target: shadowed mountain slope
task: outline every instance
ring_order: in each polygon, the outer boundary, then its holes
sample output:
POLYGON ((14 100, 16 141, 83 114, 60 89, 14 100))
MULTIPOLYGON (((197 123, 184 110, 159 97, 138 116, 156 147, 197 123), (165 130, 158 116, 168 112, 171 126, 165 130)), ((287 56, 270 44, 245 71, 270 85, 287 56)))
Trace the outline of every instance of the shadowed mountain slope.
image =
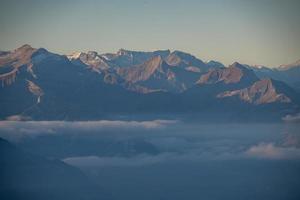
POLYGON ((8 200, 18 200, 53 199, 61 200, 66 199, 85 199, 89 200, 104 199, 111 199, 111 197, 104 192, 88 179, 81 171, 62 162, 57 160, 50 160, 24 152, 14 146, 5 140, 0 138, 0 198, 8 200))

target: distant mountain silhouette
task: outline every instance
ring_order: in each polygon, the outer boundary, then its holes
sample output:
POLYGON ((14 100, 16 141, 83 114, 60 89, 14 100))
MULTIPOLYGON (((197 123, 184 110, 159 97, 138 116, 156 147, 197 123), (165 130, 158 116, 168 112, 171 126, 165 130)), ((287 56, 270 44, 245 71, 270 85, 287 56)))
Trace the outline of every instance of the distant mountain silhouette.
POLYGON ((270 68, 261 66, 261 67, 250 66, 248 67, 255 71, 256 74, 261 78, 270 78, 282 81, 293 87, 299 91, 300 91, 300 60, 290 64, 281 65, 278 67, 274 68, 270 68))

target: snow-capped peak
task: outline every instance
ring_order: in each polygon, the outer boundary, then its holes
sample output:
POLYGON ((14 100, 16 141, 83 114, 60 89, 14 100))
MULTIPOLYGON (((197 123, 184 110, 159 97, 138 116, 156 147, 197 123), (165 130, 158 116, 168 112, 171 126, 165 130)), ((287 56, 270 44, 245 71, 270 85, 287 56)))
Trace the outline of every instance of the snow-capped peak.
POLYGON ((70 60, 74 60, 80 58, 80 56, 84 53, 80 52, 75 52, 69 55, 67 55, 67 58, 70 60))
POLYGON ((253 68, 261 69, 266 67, 262 65, 261 65, 252 65, 253 68))

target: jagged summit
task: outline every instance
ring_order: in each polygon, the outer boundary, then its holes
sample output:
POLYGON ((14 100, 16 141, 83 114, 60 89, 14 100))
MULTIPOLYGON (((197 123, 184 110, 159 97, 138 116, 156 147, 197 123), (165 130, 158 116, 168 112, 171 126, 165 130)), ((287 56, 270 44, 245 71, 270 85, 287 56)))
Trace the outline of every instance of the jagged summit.
POLYGON ((34 49, 31 45, 27 44, 25 44, 21 46, 14 50, 14 51, 18 51, 23 50, 21 51, 32 49, 34 49))
POLYGON ((38 49, 33 48, 29 45, 26 44, 12 51, 8 52, 0 57, 0 65, 11 65, 16 68, 29 63, 32 55, 38 49))
POLYGON ((95 51, 88 51, 87 53, 81 52, 76 52, 72 54, 67 56, 69 60, 75 64, 80 65, 84 64, 85 65, 92 69, 94 71, 101 73, 101 70, 105 70, 110 68, 111 67, 106 58, 100 55, 95 51))
POLYGON ((194 82, 197 78, 199 76, 198 72, 195 72, 177 67, 171 66, 165 61, 161 55, 159 55, 150 59, 144 63, 140 65, 134 67, 126 68, 120 68, 117 73, 127 81, 125 82, 137 84, 140 87, 147 88, 143 91, 167 91, 177 93, 181 92, 186 89, 190 87, 194 84, 194 82))
POLYGON ((245 69, 249 69, 247 67, 242 64, 241 64, 238 62, 234 62, 233 64, 229 65, 229 69, 230 67, 233 68, 245 69))
POLYGON ((197 67, 203 70, 206 70, 206 65, 203 61, 188 53, 187 53, 180 51, 176 50, 172 52, 171 53, 166 59, 166 61, 169 65, 174 66, 178 66, 182 68, 184 68, 192 66, 197 67))
POLYGON ((240 90, 228 91, 222 93, 217 96, 219 98, 233 97, 237 97, 241 100, 246 102, 251 103, 258 105, 260 104, 277 103, 290 103, 291 99, 285 94, 280 92, 280 91, 285 88, 279 88, 281 87, 285 87, 287 91, 289 90, 287 85, 281 84, 281 86, 274 80, 270 78, 265 78, 267 79, 263 79, 256 82, 251 86, 240 90))
POLYGON ((81 58, 79 57, 84 53, 82 52, 74 52, 68 55, 66 55, 69 60, 73 60, 81 58))
POLYGON ((116 54, 120 56, 129 55, 133 54, 131 53, 136 53, 139 51, 132 51, 121 48, 121 49, 118 50, 116 54))
POLYGON ((133 83, 140 81, 146 80, 156 71, 163 72, 163 65, 166 65, 165 61, 164 61, 160 55, 156 56, 147 61, 143 64, 142 65, 130 68, 122 68, 119 70, 119 74, 125 78, 125 80, 126 80, 133 83))
POLYGON ((200 79, 196 82, 199 84, 213 84, 217 83, 222 82, 226 84, 231 84, 241 82, 241 81, 248 82, 256 81, 258 79, 252 70, 249 69, 237 62, 234 63, 228 67, 219 68, 217 69, 213 69, 208 72, 200 77, 200 79))
POLYGON ((192 55, 183 51, 178 50, 174 50, 174 51, 170 53, 173 54, 177 55, 181 57, 190 57, 194 58, 196 57, 192 55))
POLYGON ((158 52, 170 54, 171 52, 169 49, 163 50, 147 51, 146 51, 130 50, 122 48, 120 48, 117 52, 116 54, 121 55, 133 54, 138 53, 142 53, 140 54, 146 53, 150 53, 155 52, 160 53, 158 52))
POLYGON ((225 67, 222 63, 214 60, 210 60, 206 62, 206 65, 210 68, 220 68, 225 67))

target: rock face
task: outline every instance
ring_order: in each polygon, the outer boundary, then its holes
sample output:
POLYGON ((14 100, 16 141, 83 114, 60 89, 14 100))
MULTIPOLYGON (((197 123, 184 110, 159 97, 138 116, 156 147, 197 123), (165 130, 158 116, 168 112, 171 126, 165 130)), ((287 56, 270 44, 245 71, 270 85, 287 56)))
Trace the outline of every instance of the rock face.
POLYGON ((101 56, 97 54, 99 53, 92 51, 86 52, 88 53, 77 52, 67 56, 69 60, 75 64, 80 65, 85 65, 92 69, 93 70, 99 73, 101 73, 101 70, 105 70, 110 68, 110 67, 109 63, 101 56))
POLYGON ((24 45, 10 52, 6 52, 5 54, 0 54, 0 66, 11 65, 17 68, 23 65, 28 64, 31 62, 31 55, 32 57, 33 53, 37 51, 37 49, 35 49, 28 45, 24 45))
POLYGON ((233 84, 241 82, 250 82, 258 80, 258 79, 252 70, 247 69, 246 67, 236 62, 235 62, 227 68, 213 69, 211 70, 207 73, 201 76, 199 80, 198 79, 197 84, 213 84, 220 83, 229 84, 233 84))
POLYGON ((147 61, 143 64, 142 65, 130 68, 127 68, 119 69, 118 72, 125 80, 132 83, 136 83, 136 82, 148 80, 150 77, 156 73, 156 76, 159 77, 159 74, 164 74, 165 70, 169 67, 167 65, 160 56, 157 56, 147 61))
POLYGON ((127 81, 125 82, 136 84, 142 87, 147 88, 151 91, 152 90, 159 91, 159 90, 163 91, 180 92, 184 90, 190 86, 196 79, 199 75, 198 72, 193 72, 180 68, 175 68, 167 64, 167 62, 163 60, 162 56, 156 56, 141 65, 128 68, 120 68, 117 73, 127 81))
POLYGON ((37 65, 45 59, 49 58, 54 59, 65 59, 64 56, 56 55, 58 54, 53 54, 42 48, 36 49, 28 45, 24 45, 14 50, 0 54, 0 72, 5 68, 9 69, 11 70, 6 70, 6 72, 4 73, 0 73, 0 81, 2 82, 2 87, 7 86, 5 85, 10 85, 16 81, 17 75, 18 74, 20 70, 24 70, 25 69, 21 69, 22 67, 26 68, 25 70, 29 72, 31 73, 32 77, 36 78, 34 73, 32 69, 33 65, 37 65))
POLYGON ((184 52, 178 51, 173 51, 166 59, 166 61, 169 65, 178 67, 183 68, 193 67, 198 68, 199 71, 204 72, 208 70, 208 66, 201 60, 196 58, 196 57, 184 52))
POLYGON ((131 51, 123 49, 120 49, 117 53, 113 54, 102 54, 102 58, 103 57, 113 65, 117 66, 118 67, 131 67, 137 65, 139 65, 156 56, 160 56, 163 58, 167 57, 170 53, 170 51, 168 50, 162 50, 150 52, 131 51))
POLYGON ((43 90, 37 85, 33 82, 28 80, 27 79, 28 84, 28 88, 31 93, 36 96, 37 96, 37 103, 40 103, 41 99, 41 98, 44 94, 43 90))
POLYGON ((15 82, 18 70, 18 68, 24 65, 29 65, 31 61, 31 57, 36 50, 37 49, 35 49, 28 45, 24 45, 13 51, 7 52, 2 52, 0 55, 0 68, 6 68, 8 69, 4 71, 6 72, 0 74, 0 79, 2 87, 6 85, 10 85, 15 82))
MULTIPOLYGON (((271 79, 263 79, 261 80, 256 82, 251 86, 250 87, 239 90, 230 91, 226 91, 216 96, 219 98, 237 97, 242 101, 257 105, 261 104, 278 103, 290 103, 291 99, 283 93, 278 92, 281 90, 275 86, 279 86, 280 83, 271 79)), ((283 85, 283 87, 288 87, 287 85, 283 85)))
POLYGON ((17 75, 18 70, 16 69, 11 70, 10 72, 6 73, 0 75, 0 79, 2 87, 4 87, 6 85, 10 85, 14 83, 17 75))

